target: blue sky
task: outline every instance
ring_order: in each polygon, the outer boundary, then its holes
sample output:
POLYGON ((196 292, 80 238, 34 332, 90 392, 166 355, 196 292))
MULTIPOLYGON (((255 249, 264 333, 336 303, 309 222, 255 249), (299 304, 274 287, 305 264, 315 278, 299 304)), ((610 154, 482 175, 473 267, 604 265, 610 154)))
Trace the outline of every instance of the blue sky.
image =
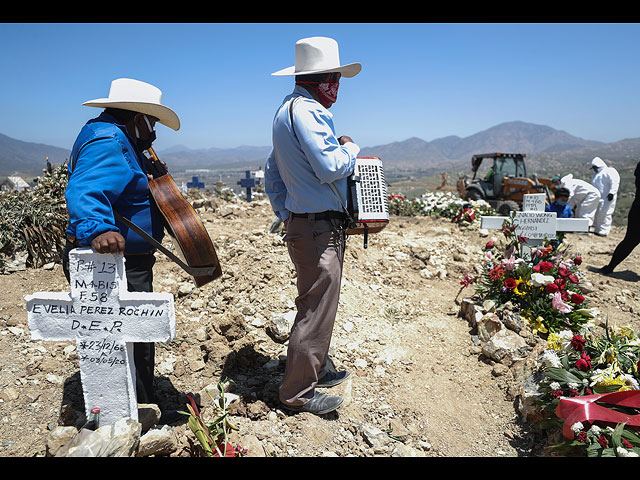
POLYGON ((308 36, 329 36, 339 41, 341 63, 362 62, 362 72, 354 78, 341 80, 338 102, 331 108, 338 135, 350 135, 360 146, 369 147, 416 137, 429 141, 449 135, 465 137, 504 122, 518 120, 549 126, 583 138, 608 142, 640 136, 640 65, 637 48, 640 44, 640 24, 518 23, 245 23, 160 23, 156 24, 0 23, 0 133, 20 140, 49 144, 70 149, 82 125, 101 110, 80 105, 85 101, 107 96, 111 80, 123 76, 156 84, 163 92, 163 103, 177 112, 183 126, 176 132, 159 124, 156 151, 178 144, 194 148, 270 145, 270 124, 277 105, 293 89, 293 77, 272 77, 271 73, 294 64, 294 42, 308 36))

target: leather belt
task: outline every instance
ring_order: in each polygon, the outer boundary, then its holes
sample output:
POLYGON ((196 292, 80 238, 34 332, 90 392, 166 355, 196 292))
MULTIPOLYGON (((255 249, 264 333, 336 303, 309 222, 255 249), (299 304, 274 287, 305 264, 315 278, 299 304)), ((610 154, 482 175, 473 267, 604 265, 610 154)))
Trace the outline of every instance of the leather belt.
POLYGON ((328 220, 334 218, 341 219, 343 220, 347 218, 344 212, 334 211, 323 211, 325 212, 311 213, 292 213, 292 217, 303 218, 309 218, 317 220, 328 220))

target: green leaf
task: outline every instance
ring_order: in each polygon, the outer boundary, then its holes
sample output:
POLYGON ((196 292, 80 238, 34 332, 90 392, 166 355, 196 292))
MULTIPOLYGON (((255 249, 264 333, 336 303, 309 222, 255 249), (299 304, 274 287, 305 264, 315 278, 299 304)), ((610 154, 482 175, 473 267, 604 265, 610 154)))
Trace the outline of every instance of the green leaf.
POLYGON ((582 383, 582 379, 577 377, 571 373, 564 369, 555 367, 550 367, 545 370, 545 375, 550 378, 560 381, 568 383, 582 383))

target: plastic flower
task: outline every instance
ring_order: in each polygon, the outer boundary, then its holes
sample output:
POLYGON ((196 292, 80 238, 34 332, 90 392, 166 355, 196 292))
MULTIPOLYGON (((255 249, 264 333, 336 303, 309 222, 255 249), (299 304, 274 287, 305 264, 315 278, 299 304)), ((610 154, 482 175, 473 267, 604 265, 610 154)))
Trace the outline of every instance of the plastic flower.
POLYGON ((560 292, 553 293, 552 306, 561 313, 568 313, 572 311, 573 307, 566 303, 562 300, 562 296, 560 292))
POLYGON ((506 271, 510 271, 516 268, 517 268, 518 264, 522 263, 524 260, 520 258, 515 258, 512 254, 510 257, 502 260, 501 264, 502 268, 506 271))
POLYGON ((585 353, 583 352, 581 355, 580 359, 577 360, 575 364, 576 368, 579 370, 583 371, 587 371, 591 369, 591 360, 589 356, 585 353))
POLYGON ((571 302, 577 305, 578 305, 584 302, 585 298, 581 295, 576 293, 572 293, 574 294, 571 294, 571 302))
POLYGON ((545 275, 541 273, 535 273, 531 274, 531 283, 533 286, 540 287, 545 286, 554 282, 554 280, 555 280, 553 276, 545 275))
POLYGON ((504 275, 504 270, 498 266, 495 266, 489 273, 490 279, 494 281, 500 280, 504 275))
MULTIPOLYGON (((541 360, 543 364, 546 368, 562 368, 562 364, 556 352, 552 350, 545 350, 542 355, 541 360)), ((537 317, 540 318, 542 317, 537 317)))
MULTIPOLYGON (((514 293, 520 296, 524 296, 526 293, 525 291, 520 289, 520 286, 524 284, 524 285, 528 285, 528 282, 525 282, 521 277, 517 280, 516 281, 516 285, 514 289, 514 293)), ((521 287, 524 288, 524 287, 525 286, 521 287)))
POLYGON ((535 334, 538 332, 543 333, 547 333, 548 331, 543 322, 544 322, 544 318, 540 316, 539 315, 531 325, 532 333, 535 334))
POLYGON ((538 264, 539 267, 541 272, 545 273, 549 271, 553 268, 553 264, 552 263, 547 261, 543 261, 538 264))
POLYGON ((550 332, 547 338, 547 343, 548 347, 552 350, 562 350, 561 338, 559 334, 555 332, 550 332))
POLYGON ((584 351, 584 348, 586 341, 582 336, 578 335, 574 335, 571 340, 571 344, 574 349, 581 352, 584 351))

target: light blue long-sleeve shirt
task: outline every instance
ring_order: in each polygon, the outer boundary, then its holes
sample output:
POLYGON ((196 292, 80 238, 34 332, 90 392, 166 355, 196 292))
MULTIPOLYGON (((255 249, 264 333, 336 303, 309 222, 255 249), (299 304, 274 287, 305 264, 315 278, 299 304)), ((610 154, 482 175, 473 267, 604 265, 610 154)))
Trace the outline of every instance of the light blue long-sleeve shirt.
POLYGON ((296 86, 292 94, 285 97, 273 120, 272 137, 273 147, 265 164, 265 190, 277 217, 284 221, 288 218, 289 212, 298 213, 316 213, 330 210, 343 211, 343 204, 347 206, 347 177, 353 173, 356 159, 360 149, 355 143, 350 142, 340 145, 336 136, 333 121, 333 115, 310 95, 307 90, 300 86, 296 86), (293 115, 293 132, 289 112, 290 102, 297 97, 302 97, 295 104, 293 115), (333 183, 341 197, 342 204, 328 184, 333 183))

